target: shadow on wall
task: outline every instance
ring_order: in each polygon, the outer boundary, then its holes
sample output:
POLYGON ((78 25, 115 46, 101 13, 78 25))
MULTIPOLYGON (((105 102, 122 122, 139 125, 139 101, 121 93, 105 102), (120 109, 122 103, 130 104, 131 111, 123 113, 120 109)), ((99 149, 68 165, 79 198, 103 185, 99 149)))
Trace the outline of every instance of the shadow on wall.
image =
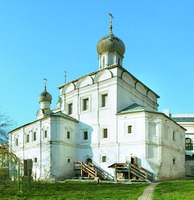
POLYGON ((77 142, 79 145, 79 150, 77 152, 77 160, 75 161, 89 162, 93 160, 93 154, 91 146, 92 137, 93 129, 92 127, 82 122, 79 122, 79 125, 78 130, 81 130, 78 133, 80 134, 77 137, 77 142))

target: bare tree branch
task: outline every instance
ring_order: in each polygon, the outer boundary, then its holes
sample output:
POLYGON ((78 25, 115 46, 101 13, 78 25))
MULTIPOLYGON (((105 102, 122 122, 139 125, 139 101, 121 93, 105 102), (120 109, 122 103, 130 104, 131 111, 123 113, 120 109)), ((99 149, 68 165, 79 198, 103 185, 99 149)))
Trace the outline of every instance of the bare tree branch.
POLYGON ((13 125, 14 124, 13 120, 9 117, 8 118, 5 114, 1 114, 0 112, 0 145, 3 144, 5 144, 8 140, 8 133, 13 125))

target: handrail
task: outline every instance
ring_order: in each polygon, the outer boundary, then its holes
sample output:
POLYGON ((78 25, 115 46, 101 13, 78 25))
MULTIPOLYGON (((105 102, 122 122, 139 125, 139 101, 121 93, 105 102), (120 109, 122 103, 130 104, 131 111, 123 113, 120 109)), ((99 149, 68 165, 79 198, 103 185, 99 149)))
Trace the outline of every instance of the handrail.
POLYGON ((131 165, 131 172, 134 173, 136 174, 134 175, 138 175, 146 179, 147 179, 148 173, 148 172, 139 166, 132 164, 131 165))
POLYGON ((94 168, 91 167, 85 163, 80 161, 81 162, 74 162, 74 170, 76 167, 80 167, 78 168, 83 171, 89 175, 89 176, 94 177, 95 177, 96 172, 94 168))
POLYGON ((91 177, 97 177, 97 176, 103 179, 107 179, 112 180, 113 178, 112 176, 105 171, 101 169, 92 163, 89 162, 87 165, 86 163, 79 161, 75 162, 74 163, 74 169, 81 170, 88 174, 91 177))
POLYGON ((97 176, 98 176, 103 179, 107 179, 112 180, 113 178, 110 174, 105 171, 101 169, 92 163, 90 162, 89 161, 88 165, 94 168, 95 170, 96 168, 97 176))

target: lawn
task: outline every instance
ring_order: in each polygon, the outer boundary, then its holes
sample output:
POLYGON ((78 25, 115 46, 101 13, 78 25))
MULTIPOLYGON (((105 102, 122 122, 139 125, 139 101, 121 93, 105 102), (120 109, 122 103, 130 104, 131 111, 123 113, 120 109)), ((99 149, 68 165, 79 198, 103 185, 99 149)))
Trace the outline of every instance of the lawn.
POLYGON ((55 182, 51 183, 39 182, 32 182, 31 187, 29 187, 27 183, 24 182, 22 186, 22 192, 17 192, 17 183, 11 182, 7 182, 3 191, 2 189, 2 185, 0 185, 0 199, 11 199, 9 200, 18 199, 36 199, 40 200, 45 199, 50 200, 48 199, 67 200, 87 199, 98 200, 103 199, 120 200, 124 199, 136 200, 141 195, 143 191, 148 185, 146 184, 131 184, 109 183, 105 183, 99 182, 101 183, 91 182, 70 182, 55 182))
POLYGON ((183 181, 178 181, 166 182, 158 184, 155 188, 153 196, 153 200, 189 200, 193 200, 194 198, 194 180, 185 180, 183 181))

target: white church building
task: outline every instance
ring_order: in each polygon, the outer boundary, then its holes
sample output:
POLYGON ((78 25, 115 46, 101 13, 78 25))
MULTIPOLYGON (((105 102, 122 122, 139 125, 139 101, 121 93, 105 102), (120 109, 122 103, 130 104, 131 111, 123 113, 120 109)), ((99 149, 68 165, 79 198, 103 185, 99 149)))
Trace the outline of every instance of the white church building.
POLYGON ((97 48, 99 66, 98 70, 59 86, 60 96, 56 109, 52 110, 50 108, 52 97, 47 90, 45 81, 44 90, 39 96, 40 107, 37 113, 37 119, 34 121, 17 128, 9 133, 9 145, 13 152, 23 161, 32 159, 32 173, 36 178, 45 179, 60 179, 73 178, 75 175, 74 162, 82 162, 86 163, 90 162, 103 171, 115 178, 115 168, 109 166, 115 166, 121 163, 131 163, 135 157, 138 166, 152 174, 154 180, 164 180, 181 178, 185 176, 185 128, 163 113, 158 111, 158 95, 129 72, 122 66, 125 50, 125 46, 121 39, 114 35, 112 31, 112 21, 110 22, 110 33, 98 41, 97 48))

